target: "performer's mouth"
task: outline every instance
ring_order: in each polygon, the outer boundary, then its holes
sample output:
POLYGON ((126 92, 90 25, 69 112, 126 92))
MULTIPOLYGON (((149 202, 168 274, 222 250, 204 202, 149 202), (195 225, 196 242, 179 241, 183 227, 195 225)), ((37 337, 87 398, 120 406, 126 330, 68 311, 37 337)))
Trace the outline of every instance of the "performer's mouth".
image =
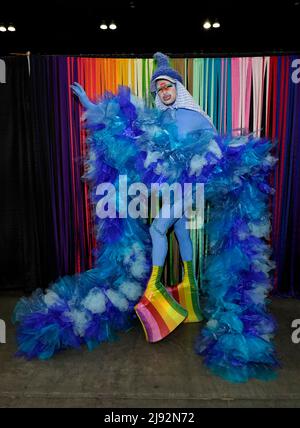
POLYGON ((168 96, 164 96, 163 99, 164 101, 168 101, 172 98, 171 97, 169 94, 168 96))

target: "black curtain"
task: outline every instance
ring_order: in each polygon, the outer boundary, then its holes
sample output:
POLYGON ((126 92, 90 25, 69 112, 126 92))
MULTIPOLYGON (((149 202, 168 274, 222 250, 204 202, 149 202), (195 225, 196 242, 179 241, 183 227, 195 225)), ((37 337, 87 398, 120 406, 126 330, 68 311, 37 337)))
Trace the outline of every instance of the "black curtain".
MULTIPOLYGON (((18 288, 28 292, 40 287, 44 287, 57 273, 56 263, 54 257, 55 252, 53 241, 51 210, 49 196, 49 186, 47 170, 47 152, 43 138, 37 138, 35 131, 38 127, 36 114, 32 108, 33 103, 31 87, 29 66, 27 57, 8 57, 3 59, 6 65, 6 83, 0 83, 0 140, 1 144, 0 171, 1 197, 0 220, 0 252, 1 256, 0 271, 0 290, 18 288)), ((39 96, 43 96, 41 87, 39 96)))

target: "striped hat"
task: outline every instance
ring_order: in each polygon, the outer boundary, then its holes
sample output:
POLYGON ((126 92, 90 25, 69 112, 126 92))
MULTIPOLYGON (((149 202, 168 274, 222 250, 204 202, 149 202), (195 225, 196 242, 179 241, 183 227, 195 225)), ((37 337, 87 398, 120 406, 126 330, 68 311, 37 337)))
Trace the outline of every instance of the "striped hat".
POLYGON ((163 79, 170 80, 173 84, 176 81, 183 83, 183 81, 182 77, 177 71, 170 67, 169 62, 169 57, 160 52, 158 52, 154 54, 154 58, 157 62, 157 67, 155 71, 152 76, 151 81, 150 89, 152 93, 156 92, 156 86, 155 84, 158 79, 163 79))

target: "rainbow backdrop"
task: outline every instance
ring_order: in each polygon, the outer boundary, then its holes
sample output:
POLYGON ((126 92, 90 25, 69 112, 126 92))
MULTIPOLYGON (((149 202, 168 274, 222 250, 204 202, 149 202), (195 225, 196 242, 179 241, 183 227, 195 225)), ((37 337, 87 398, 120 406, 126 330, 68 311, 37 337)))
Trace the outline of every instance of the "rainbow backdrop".
MULTIPOLYGON (((269 208, 273 210, 273 241, 277 266, 274 286, 280 293, 300 295, 300 274, 296 261, 300 259, 299 238, 300 196, 296 192, 299 181, 300 140, 300 84, 295 84, 291 79, 293 56, 275 56, 271 57, 214 58, 172 59, 172 65, 184 76, 184 83, 200 105, 212 118, 220 134, 241 128, 274 138, 274 150, 279 159, 277 171, 272 179, 277 194, 269 208)), ((58 275, 63 275, 67 272, 78 272, 93 266, 93 250, 96 242, 93 233, 92 208, 89 204, 88 187, 79 180, 84 170, 79 159, 86 154, 85 132, 80 119, 82 112, 81 106, 71 93, 70 84, 76 81, 82 85, 91 99, 95 100, 106 91, 115 92, 119 84, 130 86, 136 95, 147 99, 151 105, 149 82, 154 65, 152 59, 130 59, 83 57, 31 56, 31 77, 36 94, 47 97, 47 107, 55 132, 51 147, 52 154, 50 198, 52 202, 53 229, 55 238, 58 275)), ((169 260, 164 274, 168 283, 177 283, 179 279, 179 251, 173 235, 171 235, 169 260)), ((207 241, 202 231, 193 234, 196 274, 201 273, 205 260, 207 241)), ((39 102, 42 109, 43 100, 39 102)))

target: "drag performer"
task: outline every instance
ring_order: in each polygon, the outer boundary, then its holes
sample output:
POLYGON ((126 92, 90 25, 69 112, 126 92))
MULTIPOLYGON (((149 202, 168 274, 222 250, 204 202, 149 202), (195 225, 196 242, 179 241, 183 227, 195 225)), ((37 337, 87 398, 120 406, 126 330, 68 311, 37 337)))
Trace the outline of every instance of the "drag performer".
MULTIPOLYGON (((99 196, 99 184, 110 181, 117 191, 108 196, 107 202, 112 202, 118 215, 123 207, 115 203, 120 192, 119 177, 126 175, 129 185, 137 182, 144 183, 150 190, 153 183, 201 183, 205 184, 205 196, 212 207, 207 230, 209 241, 209 252, 203 282, 207 300, 204 313, 208 321, 197 341, 196 352, 205 357, 205 363, 215 373, 231 381, 240 382, 253 377, 265 379, 271 378, 277 363, 272 342, 275 325, 266 308, 266 296, 270 288, 270 273, 275 266, 270 259, 271 250, 267 242, 270 230, 268 199, 272 190, 268 184, 268 176, 275 162, 270 153, 273 144, 262 138, 256 138, 251 134, 238 137, 219 135, 209 117, 203 112, 183 85, 181 75, 170 67, 168 59, 164 54, 156 53, 158 66, 151 79, 151 91, 155 97, 156 108, 148 108, 132 95, 128 87, 120 87, 116 95, 107 93, 99 102, 92 103, 78 83, 71 87, 85 109, 84 118, 88 134, 89 158, 85 160, 88 168, 84 178, 91 184, 91 197, 99 214, 103 203, 99 196)), ((96 263, 93 269, 71 276, 60 278, 45 291, 38 290, 29 298, 21 299, 14 312, 14 321, 19 323, 18 333, 19 355, 32 358, 48 359, 57 351, 86 344, 91 350, 100 343, 113 339, 117 331, 129 329, 137 313, 149 342, 161 341, 183 322, 197 322, 203 319, 192 263, 193 255, 185 211, 178 215, 176 194, 170 205, 170 216, 163 218, 161 214, 153 220, 150 229, 145 219, 117 216, 110 218, 95 217, 98 247, 96 263), (184 269, 183 281, 170 291, 160 281, 168 248, 166 233, 174 225, 184 269)), ((132 199, 127 195, 126 205, 132 199)))
MULTIPOLYGON (((135 308, 136 312, 142 323, 148 342, 155 342, 164 338, 182 322, 198 322, 203 319, 200 308, 198 290, 193 271, 193 248, 187 224, 188 220, 184 213, 180 217, 176 212, 176 203, 174 202, 167 219, 162 217, 163 206, 158 217, 151 223, 150 232, 152 243, 152 271, 142 298, 135 308), (168 292, 160 280, 168 249, 167 232, 172 225, 179 244, 180 252, 184 267, 184 276, 182 282, 168 292), (171 296, 173 295, 177 297, 182 306, 171 296)), ((168 58, 157 52, 156 57, 159 65, 151 80, 151 91, 155 98, 156 107, 164 113, 162 117, 162 127, 171 121, 176 123, 178 135, 184 142, 184 136, 192 131, 207 130, 217 133, 216 129, 209 118, 194 101, 192 97, 182 84, 182 79, 178 72, 171 68, 168 63, 168 58)), ((87 97, 85 92, 79 84, 75 83, 72 87, 74 92, 79 98, 84 107, 93 109, 93 105, 87 97)), ((182 199, 178 205, 182 206, 182 199)))
MULTIPOLYGON (((193 271, 193 248, 187 224, 188 220, 184 213, 180 218, 176 217, 176 202, 174 202, 169 218, 162 218, 163 206, 157 219, 156 217, 150 226, 150 233, 152 240, 152 271, 144 294, 141 300, 135 308, 137 314, 143 325, 148 341, 154 342, 163 338, 176 328, 182 321, 189 322, 198 322, 203 319, 200 308, 198 290, 193 271), (184 266, 184 276, 182 282, 167 293, 165 287, 161 284, 160 279, 168 250, 167 237, 167 232, 172 225, 178 241, 181 256, 184 266), (182 307, 171 297, 172 293, 177 298, 182 307)), ((176 71, 169 67, 167 57, 156 53, 159 65, 151 80, 151 91, 155 96, 155 103, 157 108, 164 112, 162 124, 166 123, 171 120, 177 124, 178 137, 184 141, 184 136, 193 131, 207 130, 217 132, 209 117, 202 111, 182 84, 182 78, 176 71)))

